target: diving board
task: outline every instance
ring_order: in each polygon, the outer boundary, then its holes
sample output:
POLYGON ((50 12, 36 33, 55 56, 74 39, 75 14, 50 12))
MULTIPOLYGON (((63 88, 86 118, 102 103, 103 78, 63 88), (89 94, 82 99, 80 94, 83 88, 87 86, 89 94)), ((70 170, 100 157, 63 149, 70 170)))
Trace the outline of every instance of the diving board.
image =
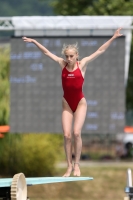
POLYGON ((56 183, 65 182, 78 181, 82 181, 93 180, 93 177, 41 177, 35 178, 37 177, 29 178, 25 178, 24 174, 22 173, 20 173, 13 176, 15 177, 12 178, 0 178, 0 198, 3 198, 3 200, 26 200, 27 198, 27 186, 29 186, 41 184, 56 183))

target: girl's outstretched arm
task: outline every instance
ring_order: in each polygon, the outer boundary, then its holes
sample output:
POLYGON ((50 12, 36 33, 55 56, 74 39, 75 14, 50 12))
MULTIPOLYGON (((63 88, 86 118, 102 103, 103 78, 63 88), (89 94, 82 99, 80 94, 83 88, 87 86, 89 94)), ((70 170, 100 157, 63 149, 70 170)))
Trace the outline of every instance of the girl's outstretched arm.
POLYGON ((61 67, 63 67, 65 63, 64 59, 55 55, 52 53, 46 48, 34 39, 25 37, 22 37, 23 41, 26 42, 34 43, 45 55, 49 57, 53 60, 59 63, 61 67))
POLYGON ((118 37, 122 36, 124 34, 120 34, 120 32, 121 28, 117 29, 111 39, 110 39, 105 43, 95 52, 89 56, 82 59, 81 62, 81 67, 85 67, 87 64, 93 60, 106 51, 106 50, 110 45, 113 41, 115 39, 118 37))

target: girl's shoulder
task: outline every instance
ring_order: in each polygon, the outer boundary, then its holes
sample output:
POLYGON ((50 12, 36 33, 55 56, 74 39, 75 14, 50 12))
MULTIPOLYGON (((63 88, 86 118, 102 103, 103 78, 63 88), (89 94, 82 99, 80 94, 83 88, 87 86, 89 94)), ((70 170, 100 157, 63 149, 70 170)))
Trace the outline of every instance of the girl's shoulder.
POLYGON ((67 63, 63 58, 60 63, 59 63, 62 69, 63 71, 63 69, 67 64, 67 63))

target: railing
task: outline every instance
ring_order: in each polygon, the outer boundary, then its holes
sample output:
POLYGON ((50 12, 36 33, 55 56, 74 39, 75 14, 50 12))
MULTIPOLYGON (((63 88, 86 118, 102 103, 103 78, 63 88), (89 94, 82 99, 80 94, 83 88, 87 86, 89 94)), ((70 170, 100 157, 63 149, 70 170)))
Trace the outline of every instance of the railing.
POLYGON ((12 17, 0 17, 0 30, 14 30, 14 27, 12 23, 12 17))
POLYGON ((131 169, 128 169, 127 172, 127 185, 125 189, 125 193, 128 195, 125 197, 124 196, 124 200, 133 200, 133 193, 132 180, 132 174, 131 169))

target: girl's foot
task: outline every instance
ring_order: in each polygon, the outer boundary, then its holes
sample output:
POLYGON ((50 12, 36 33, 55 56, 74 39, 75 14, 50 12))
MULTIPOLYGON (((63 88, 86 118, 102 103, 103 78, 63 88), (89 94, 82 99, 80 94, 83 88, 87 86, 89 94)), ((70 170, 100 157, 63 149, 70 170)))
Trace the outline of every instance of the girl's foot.
POLYGON ((79 163, 74 163, 74 171, 73 175, 76 176, 80 176, 80 172, 79 163))
POLYGON ((62 176, 65 177, 69 177, 70 176, 72 171, 73 171, 73 166, 69 166, 67 169, 66 173, 62 176))

